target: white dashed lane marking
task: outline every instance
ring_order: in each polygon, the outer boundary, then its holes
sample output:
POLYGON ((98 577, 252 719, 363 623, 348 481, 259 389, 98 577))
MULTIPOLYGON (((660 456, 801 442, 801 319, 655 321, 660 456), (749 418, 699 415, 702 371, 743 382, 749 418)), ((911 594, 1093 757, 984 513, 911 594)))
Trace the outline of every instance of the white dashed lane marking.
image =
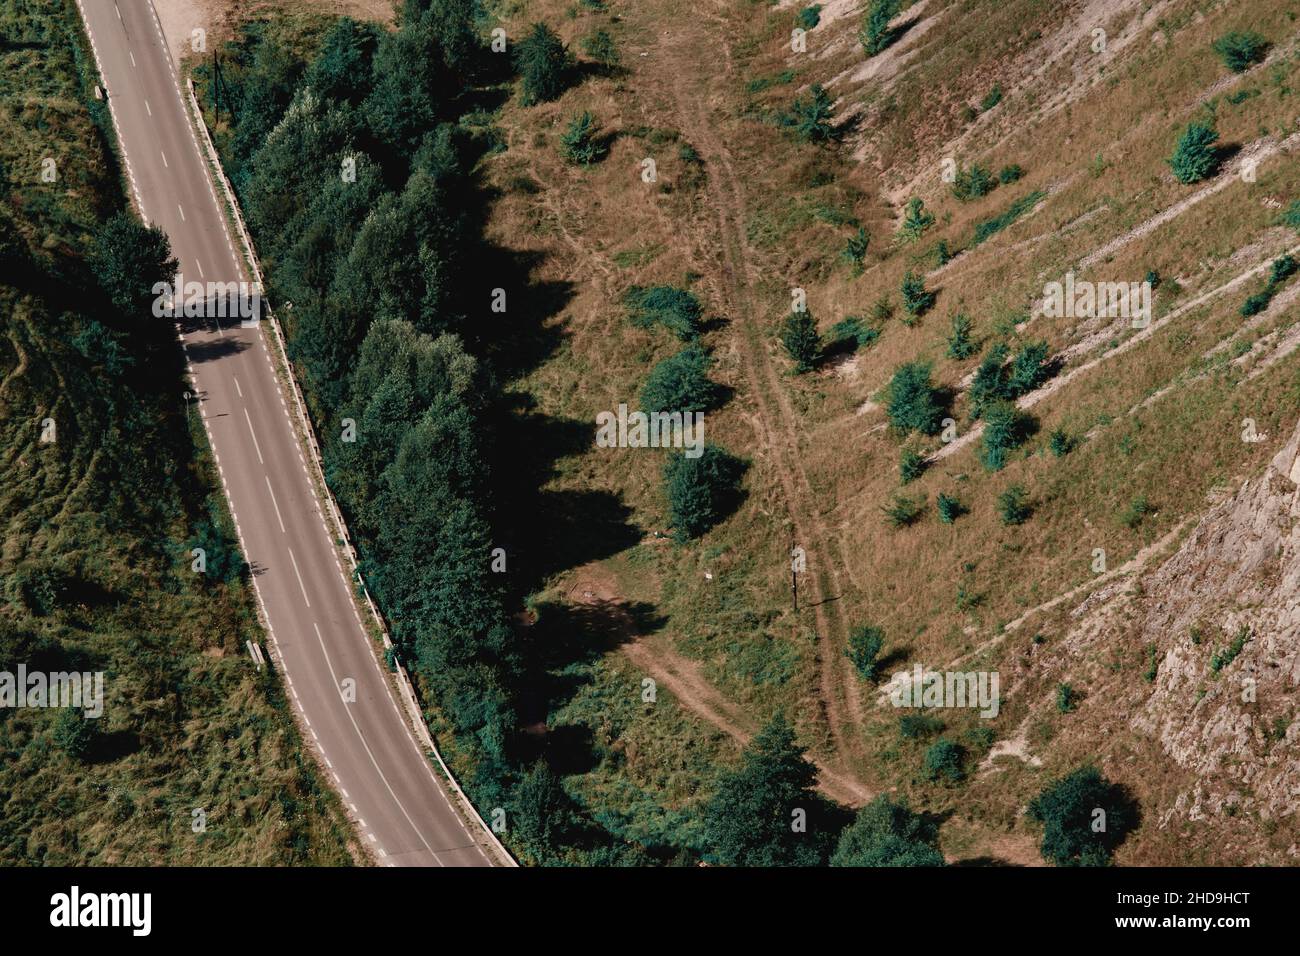
POLYGON ((285 526, 268 476, 264 476, 273 506, 276 513, 279 524, 283 533, 288 534, 285 526))
POLYGON ((259 461, 259 463, 264 464, 264 460, 260 448, 249 414, 245 407, 244 412, 249 432, 252 438, 259 461))

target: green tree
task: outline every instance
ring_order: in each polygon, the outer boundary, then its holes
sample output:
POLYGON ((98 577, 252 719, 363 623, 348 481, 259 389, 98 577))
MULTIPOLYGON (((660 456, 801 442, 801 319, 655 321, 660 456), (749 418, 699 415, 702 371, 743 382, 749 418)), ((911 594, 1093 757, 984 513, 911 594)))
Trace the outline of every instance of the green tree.
POLYGON ((961 516, 966 513, 966 509, 956 497, 941 493, 937 497, 937 507, 941 522, 945 524, 952 524, 961 516))
POLYGON ((911 498, 897 493, 890 503, 881 509, 890 525, 895 528, 907 527, 915 523, 924 512, 925 504, 925 497, 911 498))
POLYGON ((792 129, 797 139, 803 142, 824 142, 833 138, 835 134, 834 128, 831 123, 833 99, 821 84, 815 83, 811 87, 807 98, 800 96, 795 98, 788 113, 782 119, 782 124, 792 129))
POLYGON ((714 858, 724 865, 761 867, 780 866, 812 866, 824 863, 828 854, 830 834, 821 826, 823 800, 814 790, 816 771, 796 741, 794 730, 782 715, 778 713, 746 747, 739 767, 720 774, 713 796, 704 809, 704 840, 714 858), (807 831, 800 833, 794 824, 800 810, 807 816, 807 831))
POLYGON ((61 710, 52 730, 52 739, 54 744, 74 760, 80 761, 85 759, 94 743, 97 735, 94 725, 81 711, 69 707, 61 710))
POLYGON ((939 390, 930 382, 931 367, 924 363, 907 363, 897 368, 887 389, 888 415, 891 425, 900 432, 918 431, 927 435, 937 434, 941 429, 945 411, 939 390))
POLYGON ((577 165, 591 165, 603 159, 609 150, 599 134, 600 130, 594 115, 589 111, 584 111, 570 122, 561 138, 562 153, 567 162, 577 165))
POLYGON ((1009 350, 1005 343, 998 342, 990 346, 977 369, 975 376, 968 391, 968 396, 972 417, 977 418, 981 417, 986 407, 996 402, 1005 401, 1013 397, 1008 382, 1008 373, 1005 366, 1009 350))
POLYGON ((862 271, 869 244, 869 235, 864 227, 859 227, 856 233, 849 238, 843 253, 844 258, 853 265, 854 275, 860 275, 862 271))
POLYGON ((999 495, 998 506, 1003 523, 1010 526, 1024 523, 1032 514, 1032 508, 1028 498, 1028 494, 1024 488, 1018 485, 1012 485, 999 495))
POLYGON ((924 472, 927 466, 926 458, 912 449, 905 449, 900 458, 899 472, 902 483, 906 484, 919 478, 924 472))
POLYGON ((862 680, 872 681, 876 680, 879 664, 878 659, 884 644, 884 631, 878 627, 865 625, 854 628, 850 635, 846 655, 852 662, 862 680))
POLYGON ((1044 341, 1026 344, 1015 356, 1008 370, 1006 384, 1008 391, 1007 398, 1017 398, 1037 388, 1050 377, 1051 369, 1048 359, 1048 344, 1044 341))
POLYGON ((654 366, 641 392, 641 409, 645 411, 700 412, 713 408, 720 398, 720 388, 706 376, 713 360, 705 349, 697 345, 690 345, 675 355, 661 361, 654 366))
POLYGON ((569 54, 560 38, 553 30, 543 23, 535 23, 524 38, 515 45, 515 64, 521 78, 522 92, 522 101, 526 106, 557 99, 568 83, 572 66, 569 54))
POLYGON ((1167 160, 1176 179, 1182 184, 1192 184, 1205 179, 1217 170, 1220 160, 1216 145, 1220 135, 1212 127, 1201 123, 1192 123, 1187 126, 1177 143, 1174 154, 1167 160))
POLYGON ((1219 37, 1213 42, 1212 47, 1227 67, 1237 73, 1243 72, 1266 57, 1269 45, 1265 38, 1256 33, 1232 31, 1219 37))
POLYGON ((912 317, 919 317, 931 308, 936 298, 935 293, 926 291, 923 278, 909 270, 904 276, 901 286, 901 293, 905 311, 912 317))
POLYGON ((684 453, 671 456, 666 463, 664 471, 670 510, 670 522, 675 540, 682 541, 700 536, 724 518, 738 502, 741 482, 745 469, 744 463, 717 446, 706 445, 699 457, 689 457, 684 453))
POLYGON ((970 318, 964 314, 958 313, 952 317, 950 334, 947 340, 947 357, 957 360, 963 360, 976 353, 977 347, 972 337, 973 324, 970 318))
POLYGON ((998 471, 1005 466, 1008 453, 1022 445, 1028 437, 1033 427, 1033 419, 1009 402, 999 402, 987 407, 983 416, 985 422, 980 453, 981 460, 987 470, 998 471))
POLYGON ((923 200, 918 197, 912 197, 905 208, 903 220, 898 234, 902 240, 908 242, 915 242, 935 223, 935 217, 925 209, 923 200))
POLYGON ((143 320, 150 315, 155 295, 153 290, 156 283, 171 283, 179 266, 172 256, 169 241, 161 229, 144 225, 127 212, 120 212, 104 222, 96 232, 90 260, 91 269, 99 285, 115 308, 123 316, 143 320))
POLYGON ((822 350, 822 345, 815 321, 808 310, 791 312, 784 321, 781 333, 781 340, 788 354, 796 362, 796 372, 803 373, 810 371, 814 368, 822 350))
POLYGON ((632 324, 640 328, 647 328, 660 323, 674 333, 681 341, 691 341, 699 335, 702 318, 702 307, 696 296, 689 291, 670 286, 661 285, 649 287, 632 286, 624 297, 632 324))
POLYGON ((1052 453, 1055 457, 1060 458, 1072 451, 1075 446, 1075 439, 1062 429, 1058 428, 1052 431, 1049 437, 1049 446, 1052 453))
POLYGON ((963 765, 965 751, 962 746, 947 738, 940 738, 927 749, 924 758, 927 774, 930 780, 943 779, 950 783, 959 783, 966 777, 963 765))
POLYGON ((898 11, 898 0, 874 0, 864 18, 859 34, 859 40, 868 58, 877 55, 894 42, 895 35, 888 25, 898 11))
POLYGON ((921 815, 910 811, 905 802, 896 803, 881 794, 859 810, 853 822, 841 832, 836 849, 829 864, 836 867, 936 867, 944 865, 944 857, 938 848, 937 829, 921 815))
POLYGON ((526 848, 535 861, 544 862, 554 855, 555 849, 563 844, 577 822, 572 800, 564 790, 559 778, 545 761, 539 759, 521 778, 514 788, 511 797, 510 813, 507 818, 507 832, 526 848))
POLYGON ((951 188, 954 196, 961 201, 965 202, 985 196, 996 187, 997 181, 986 167, 976 164, 969 168, 964 168, 958 171, 951 188))
POLYGON ((1131 806, 1120 788, 1106 780, 1094 766, 1084 766, 1048 786, 1029 804, 1028 813, 1032 819, 1044 825, 1041 851, 1044 859, 1059 866, 1096 866, 1108 864, 1114 849, 1123 839, 1135 821, 1131 806))

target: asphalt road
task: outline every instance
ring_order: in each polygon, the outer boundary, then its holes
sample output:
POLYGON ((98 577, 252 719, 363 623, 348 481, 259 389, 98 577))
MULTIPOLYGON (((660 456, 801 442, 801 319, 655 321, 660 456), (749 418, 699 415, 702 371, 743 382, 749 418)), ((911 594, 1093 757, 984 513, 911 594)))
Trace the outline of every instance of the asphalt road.
MULTIPOLYGON (((193 375, 197 409, 204 416, 262 605, 281 658, 284 679, 308 733, 363 839, 383 865, 490 865, 490 860, 461 819, 406 722, 364 630, 292 425, 286 397, 275 375, 270 329, 241 327, 236 319, 182 319, 182 340, 193 375), (346 702, 341 689, 347 679, 355 680, 355 702, 346 702)), ((138 208, 146 220, 166 231, 186 282, 240 281, 245 278, 187 114, 158 20, 149 0, 79 0, 105 83, 138 208)))

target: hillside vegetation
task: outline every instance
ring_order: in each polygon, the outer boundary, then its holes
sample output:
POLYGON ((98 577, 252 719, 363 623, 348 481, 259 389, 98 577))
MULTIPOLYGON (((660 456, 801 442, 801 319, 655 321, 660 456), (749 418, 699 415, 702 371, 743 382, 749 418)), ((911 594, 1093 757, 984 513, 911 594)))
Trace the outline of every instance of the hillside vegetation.
POLYGON ((310 761, 276 677, 253 669, 244 642, 262 640, 250 591, 197 418, 187 411, 179 352, 172 328, 121 310, 102 282, 110 236, 150 236, 122 213, 125 203, 106 105, 93 96, 94 65, 72 0, 17 0, 0 12, 0 352, 0 579, 0 671, 103 671, 103 717, 87 720, 80 709, 0 709, 0 860, 7 865, 340 865, 352 862, 348 822, 310 761), (225 576, 193 574, 190 549, 201 542, 225 576))

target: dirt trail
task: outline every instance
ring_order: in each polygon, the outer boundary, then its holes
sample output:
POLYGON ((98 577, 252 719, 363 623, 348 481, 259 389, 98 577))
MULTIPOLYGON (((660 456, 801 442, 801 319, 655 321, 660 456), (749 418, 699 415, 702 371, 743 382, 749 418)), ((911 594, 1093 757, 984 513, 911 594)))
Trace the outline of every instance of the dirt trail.
POLYGON ((716 223, 701 247, 716 251, 721 278, 717 289, 720 301, 739 333, 735 340, 747 382, 754 388, 759 414, 754 421, 760 445, 767 450, 788 507, 796 544, 805 549, 809 571, 805 588, 816 621, 822 708, 839 762, 846 765, 863 752, 861 736, 862 703, 860 687, 844 652, 849 631, 839 602, 845 594, 839 571, 845 564, 838 542, 829 534, 815 506, 815 496, 802 466, 798 417, 766 345, 768 334, 762 323, 772 310, 756 305, 752 291, 758 278, 745 239, 745 198, 728 149, 711 114, 708 90, 699 85, 721 77, 723 82, 733 82, 729 51, 720 60, 713 42, 727 43, 727 24, 715 16, 716 30, 662 34, 645 70, 660 72, 664 86, 671 90, 681 132, 703 158, 708 178, 708 200, 716 223), (701 63, 723 68, 701 69, 701 63))
MULTIPOLYGON (((638 668, 671 693, 683 707, 721 730, 744 746, 753 736, 752 724, 741 711, 714 688, 701 674, 697 663, 661 647, 651 647, 647 639, 638 632, 634 621, 620 597, 613 575, 597 563, 579 569, 575 582, 570 589, 570 598, 577 603, 601 609, 617 626, 621 652, 638 668)), ((851 807, 864 805, 875 794, 855 780, 814 759, 818 772, 818 788, 831 799, 851 807)))

